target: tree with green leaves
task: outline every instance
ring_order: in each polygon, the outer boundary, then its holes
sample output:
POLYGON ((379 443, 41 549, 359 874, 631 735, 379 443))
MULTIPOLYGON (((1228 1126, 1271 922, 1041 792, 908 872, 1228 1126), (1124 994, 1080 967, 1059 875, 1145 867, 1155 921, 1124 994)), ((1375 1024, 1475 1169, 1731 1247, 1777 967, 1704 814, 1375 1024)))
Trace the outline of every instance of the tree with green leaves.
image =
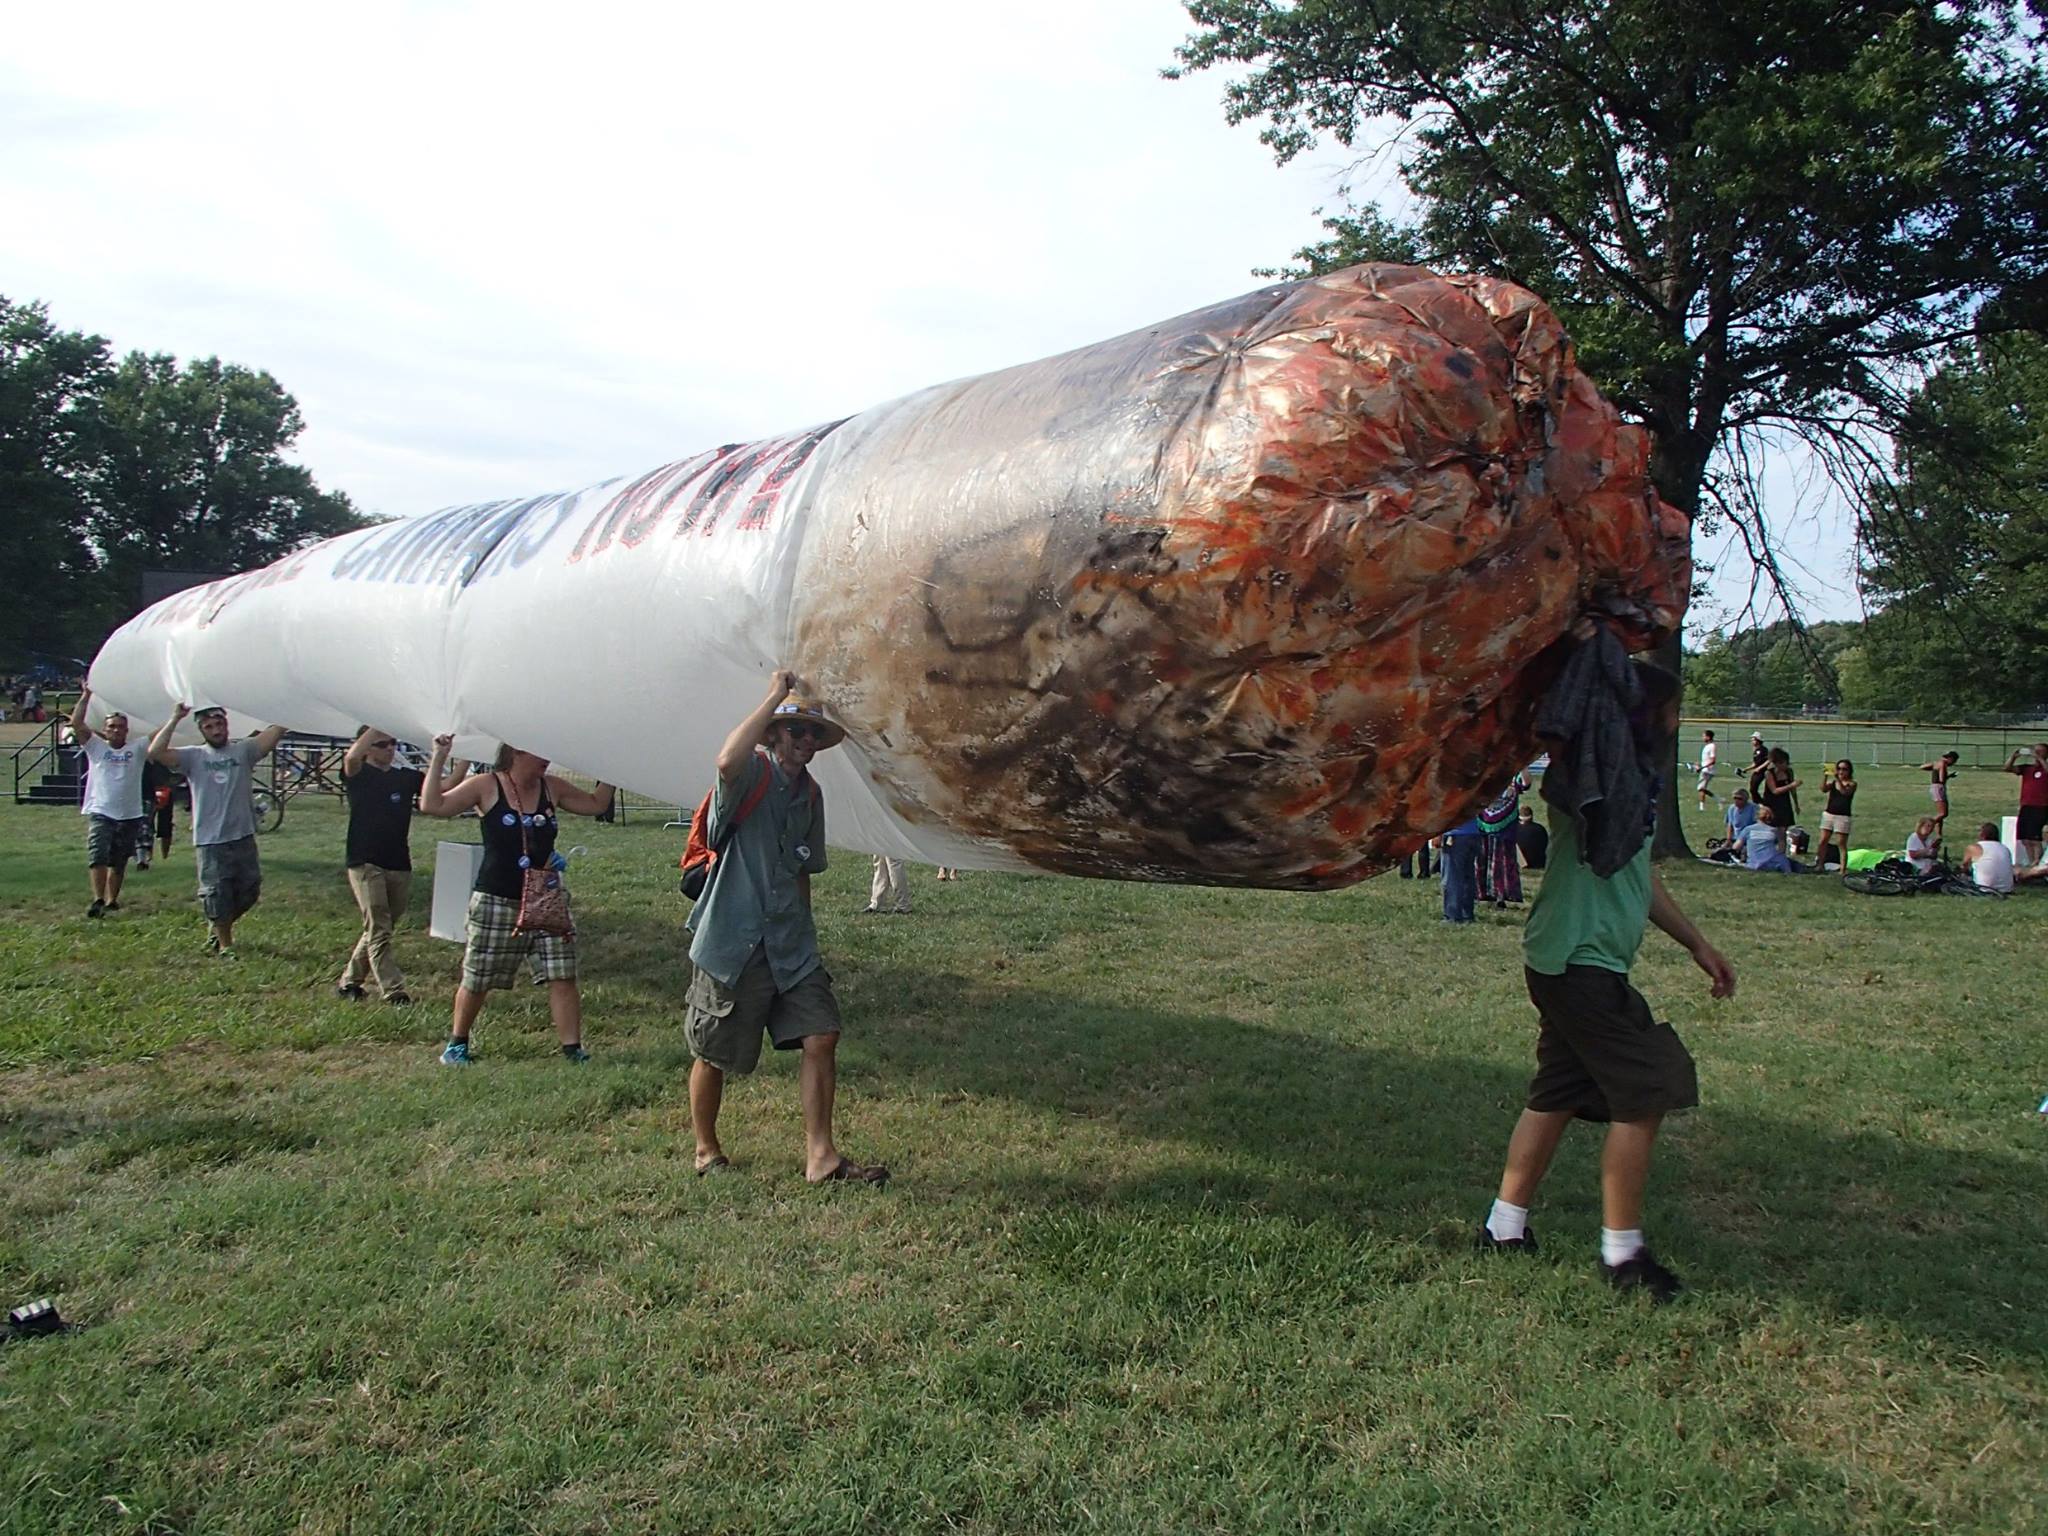
POLYGON ((15 304, 0 296, 0 573, 5 573, 8 597, 0 607, 0 661, 26 661, 32 653, 77 654, 98 637, 76 621, 96 600, 97 562, 87 540, 89 506, 82 483, 94 440, 94 401, 111 368, 102 338, 57 329, 41 304, 15 304))
POLYGON ((153 568, 238 571, 265 565, 311 542, 367 524, 344 495, 320 490, 309 471, 284 457, 305 426, 298 405, 270 374, 208 358, 182 365, 169 355, 132 353, 113 371, 100 396, 89 530, 116 590, 133 593, 142 570, 153 568))
MULTIPOLYGON (((1873 436, 1887 429, 1931 355, 1975 329, 2039 314, 2048 290, 2048 82, 2038 21, 2022 3, 1833 5, 1806 0, 1742 0, 1704 9, 1648 0, 1430 0, 1186 0, 1196 26, 1169 75, 1242 66, 1224 93, 1229 118, 1264 123, 1262 137, 1285 162, 1326 136, 1351 147, 1391 125, 1393 155, 1416 212, 1406 223, 1373 207, 1329 220, 1330 239, 1299 254, 1311 271, 1374 259, 1411 260, 1504 276, 1531 288, 1559 310, 1593 379, 1653 436, 1652 476, 1662 496, 1691 516, 1714 513, 1732 521, 1766 575, 1776 581, 1775 541, 1756 466, 1775 440, 1800 439, 1851 480, 1878 461, 1873 436)), ((1660 819, 1659 854, 1684 851, 1673 799, 1660 819)))
POLYGON ((1884 605, 1868 624, 1869 660, 1916 713, 1954 718, 1960 712, 2027 711, 2048 707, 2048 340, 2037 334, 2013 334, 1964 345, 1917 393, 1896 434, 1894 474, 1872 488, 1873 517, 1866 544, 1865 589, 1884 605))

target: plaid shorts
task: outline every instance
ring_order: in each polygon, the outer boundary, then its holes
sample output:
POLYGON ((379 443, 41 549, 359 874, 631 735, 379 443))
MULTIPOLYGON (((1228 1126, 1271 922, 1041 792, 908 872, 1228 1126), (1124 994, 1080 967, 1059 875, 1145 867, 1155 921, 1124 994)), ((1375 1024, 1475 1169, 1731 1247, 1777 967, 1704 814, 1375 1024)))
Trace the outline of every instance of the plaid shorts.
POLYGON ((574 938, 521 932, 516 929, 519 901, 473 890, 469 903, 461 985, 476 994, 514 985, 522 958, 527 961, 535 982, 572 981, 578 979, 574 938))

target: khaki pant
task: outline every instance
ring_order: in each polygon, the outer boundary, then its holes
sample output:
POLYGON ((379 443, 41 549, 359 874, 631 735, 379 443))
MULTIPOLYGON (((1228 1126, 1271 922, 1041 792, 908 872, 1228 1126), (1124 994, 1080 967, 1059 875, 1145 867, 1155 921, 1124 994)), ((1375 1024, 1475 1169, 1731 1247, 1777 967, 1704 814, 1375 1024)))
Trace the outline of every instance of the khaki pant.
POLYGON ((385 1000, 405 991, 404 982, 393 952, 394 925, 407 911, 412 877, 411 871, 391 871, 367 863, 347 869, 349 884, 364 918, 364 932, 352 952, 341 978, 342 986, 360 986, 366 974, 373 977, 380 994, 385 1000))
POLYGON ((876 855, 873 860, 870 900, 868 906, 869 911, 908 913, 911 909, 909 888, 902 860, 876 855))

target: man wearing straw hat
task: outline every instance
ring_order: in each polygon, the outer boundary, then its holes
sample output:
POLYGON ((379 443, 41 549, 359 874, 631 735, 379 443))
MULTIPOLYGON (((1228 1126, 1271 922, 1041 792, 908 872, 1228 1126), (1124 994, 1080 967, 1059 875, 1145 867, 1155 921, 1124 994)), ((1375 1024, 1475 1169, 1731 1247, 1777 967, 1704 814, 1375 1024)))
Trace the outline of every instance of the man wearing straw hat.
POLYGON ((808 770, 815 753, 837 745, 846 733, 817 707, 798 698, 800 679, 787 670, 777 672, 766 697, 729 735, 719 753, 706 837, 718 855, 690 917, 692 975, 686 1032, 694 1060, 689 1084, 698 1174, 730 1170, 716 1131, 726 1075, 750 1073, 758 1063, 764 1030, 777 1050, 800 1050, 799 1091, 805 1138, 805 1178, 810 1182, 886 1182, 887 1168, 859 1164, 839 1153, 832 1137, 840 1013, 819 950, 811 908, 810 877, 827 867, 823 797, 808 770))

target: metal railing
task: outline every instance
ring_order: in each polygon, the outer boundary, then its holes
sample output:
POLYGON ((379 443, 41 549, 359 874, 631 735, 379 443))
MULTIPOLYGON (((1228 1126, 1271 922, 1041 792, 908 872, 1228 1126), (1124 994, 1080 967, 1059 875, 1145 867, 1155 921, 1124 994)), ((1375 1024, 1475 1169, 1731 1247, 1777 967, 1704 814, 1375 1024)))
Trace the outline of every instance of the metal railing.
POLYGON ((24 779, 38 784, 43 777, 59 771, 70 764, 66 754, 77 750, 59 745, 57 733, 65 717, 53 716, 25 742, 16 747, 12 755, 13 773, 13 799, 16 804, 26 803, 33 797, 23 789, 24 779))

